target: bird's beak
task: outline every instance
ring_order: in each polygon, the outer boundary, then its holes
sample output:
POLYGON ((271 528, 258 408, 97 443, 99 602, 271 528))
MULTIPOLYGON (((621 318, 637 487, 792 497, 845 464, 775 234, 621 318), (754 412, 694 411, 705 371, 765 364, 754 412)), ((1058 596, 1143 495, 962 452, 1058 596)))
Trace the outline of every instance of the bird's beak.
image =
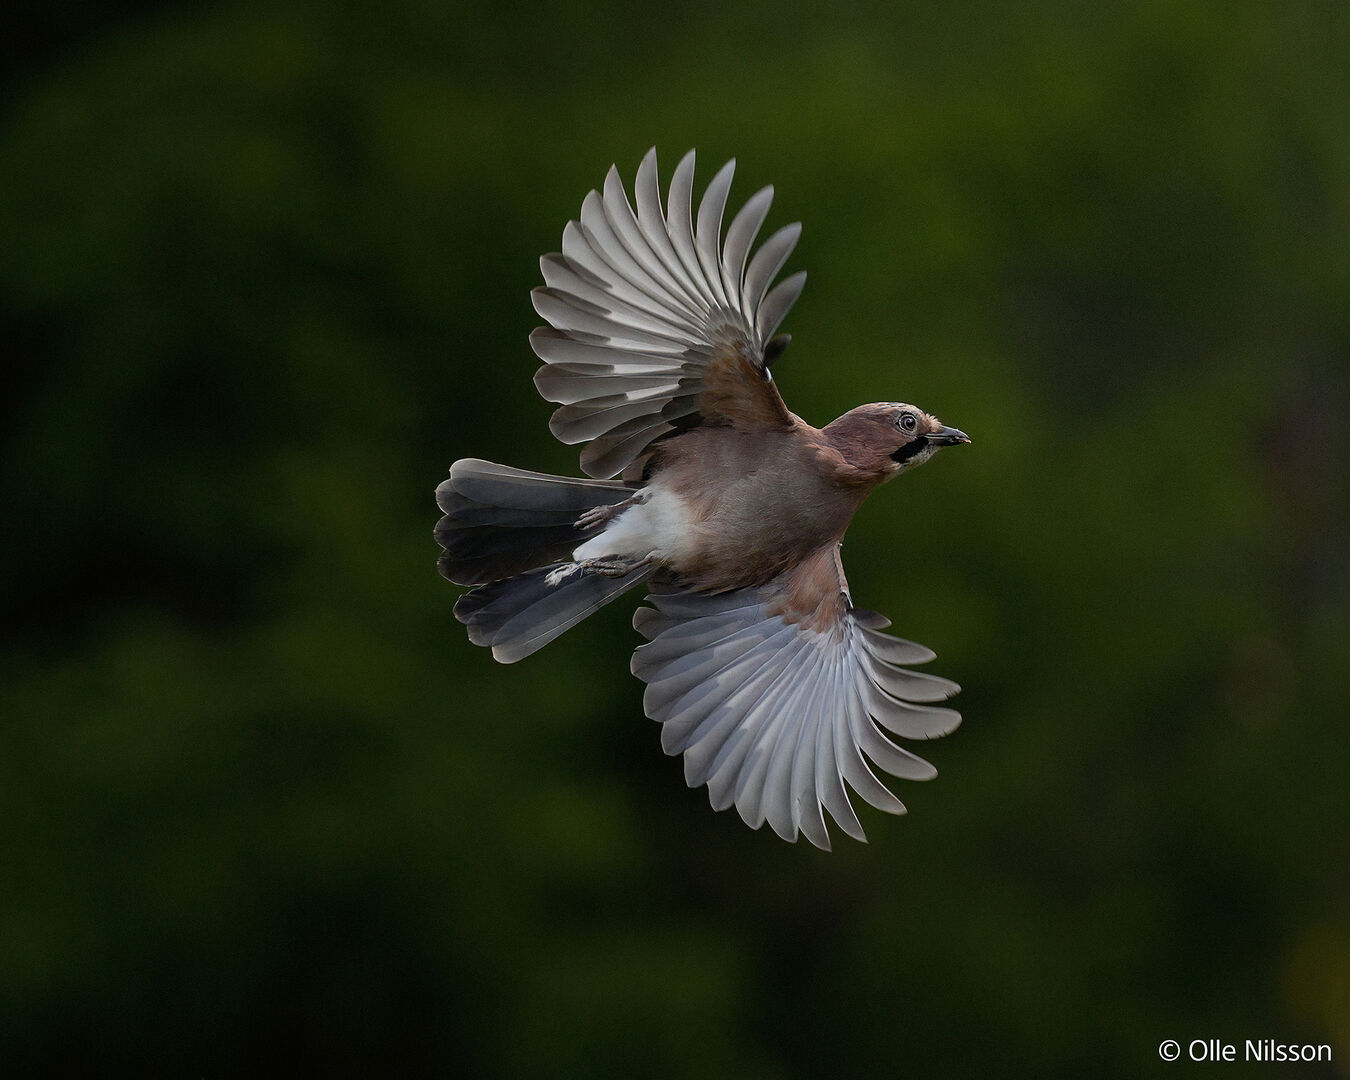
POLYGON ((962 431, 953 427, 943 426, 937 431, 927 435, 927 439, 930 444, 938 446, 945 446, 970 443, 971 439, 962 431))

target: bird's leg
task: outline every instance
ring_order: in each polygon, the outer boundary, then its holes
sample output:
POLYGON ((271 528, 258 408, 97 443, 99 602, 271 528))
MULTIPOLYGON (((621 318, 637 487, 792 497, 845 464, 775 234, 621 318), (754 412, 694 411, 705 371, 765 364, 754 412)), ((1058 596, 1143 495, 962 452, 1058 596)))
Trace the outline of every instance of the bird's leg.
POLYGON ((588 530, 594 527, 606 524, 628 508, 646 502, 648 496, 646 491, 639 491, 629 498, 614 504, 598 506, 583 512, 574 523, 574 528, 581 530, 588 530))
POLYGON ((597 558, 561 564, 553 569, 545 579, 548 586, 555 587, 567 578, 577 574, 593 574, 606 577, 621 577, 652 562, 652 557, 638 559, 608 558, 597 558))
POLYGON ((578 564, 578 569, 583 572, 609 577, 620 577, 652 562, 651 557, 639 559, 601 558, 586 560, 578 564))

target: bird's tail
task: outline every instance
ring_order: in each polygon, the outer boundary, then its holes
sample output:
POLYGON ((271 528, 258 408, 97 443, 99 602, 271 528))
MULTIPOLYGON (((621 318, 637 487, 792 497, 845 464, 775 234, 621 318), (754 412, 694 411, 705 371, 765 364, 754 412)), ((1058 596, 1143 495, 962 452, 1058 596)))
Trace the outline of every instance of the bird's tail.
POLYGON ((589 511, 621 503, 634 495, 634 489, 617 482, 566 478, 530 472, 475 459, 463 459, 452 465, 450 476, 437 487, 437 502, 445 516, 439 521, 434 535, 444 551, 438 563, 441 575, 460 585, 478 585, 511 577, 529 570, 567 560, 575 548, 604 529, 605 521, 580 526, 577 521, 589 511))
POLYGON ((573 550, 605 529, 606 515, 594 512, 629 500, 635 491, 623 483, 565 478, 530 472, 475 459, 456 461, 449 478, 437 488, 437 501, 444 514, 434 534, 444 550, 438 564, 441 574, 457 584, 482 586, 460 597, 454 615, 467 625, 471 642, 491 647, 497 660, 508 664, 529 655, 608 602, 650 577, 653 568, 641 565, 623 573, 593 570, 570 561, 573 550))
POLYGON ((620 575, 595 572, 575 563, 558 563, 478 587, 458 598, 453 614, 466 625, 471 642, 491 647, 494 658, 503 663, 512 663, 535 652, 584 618, 651 576, 655 568, 648 564, 639 565, 620 575))

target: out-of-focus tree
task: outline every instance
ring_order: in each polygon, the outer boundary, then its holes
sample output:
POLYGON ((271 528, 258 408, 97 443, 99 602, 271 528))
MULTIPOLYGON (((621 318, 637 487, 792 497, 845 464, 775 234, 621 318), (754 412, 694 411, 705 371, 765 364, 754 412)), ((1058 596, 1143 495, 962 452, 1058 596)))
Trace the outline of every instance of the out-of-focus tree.
POLYGON ((9 358, 0 476, 5 515, 0 672, 0 1059, 17 1074, 291 1071, 486 1075, 1141 1075, 1164 1037, 1274 1037, 1350 1050, 1345 704, 1350 660, 1346 423, 1350 350, 1350 13, 1317 3, 911 4, 887 11, 760 3, 632 11, 629 5, 321 5, 292 0, 217 9, 64 4, 35 23, 44 46, 8 82, 0 133, 0 307, 9 358), (736 154, 739 196, 775 182, 774 220, 807 224, 794 264, 811 272, 778 378, 791 408, 818 424, 864 399, 913 399, 972 433, 975 444, 876 496, 849 535, 854 595, 939 650, 941 671, 962 681, 966 727, 930 751, 942 778, 905 793, 909 819, 865 818, 872 842, 820 855, 713 814, 661 752, 625 665, 635 639, 621 610, 608 611, 515 669, 467 644, 434 567, 432 490, 452 460, 469 454, 562 473, 576 460, 549 438, 526 343, 537 260, 613 160, 627 177, 653 142, 666 169, 697 145, 702 177, 736 154))

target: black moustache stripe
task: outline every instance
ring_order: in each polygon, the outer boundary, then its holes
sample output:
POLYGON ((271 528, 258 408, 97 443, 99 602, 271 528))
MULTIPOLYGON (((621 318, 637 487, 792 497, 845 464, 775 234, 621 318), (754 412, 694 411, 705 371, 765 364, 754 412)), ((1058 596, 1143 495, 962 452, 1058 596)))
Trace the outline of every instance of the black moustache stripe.
POLYGON ((891 459, 897 463, 902 463, 913 457, 922 450, 926 449, 928 444, 926 436, 917 436, 909 443, 901 447, 891 455, 891 459))

